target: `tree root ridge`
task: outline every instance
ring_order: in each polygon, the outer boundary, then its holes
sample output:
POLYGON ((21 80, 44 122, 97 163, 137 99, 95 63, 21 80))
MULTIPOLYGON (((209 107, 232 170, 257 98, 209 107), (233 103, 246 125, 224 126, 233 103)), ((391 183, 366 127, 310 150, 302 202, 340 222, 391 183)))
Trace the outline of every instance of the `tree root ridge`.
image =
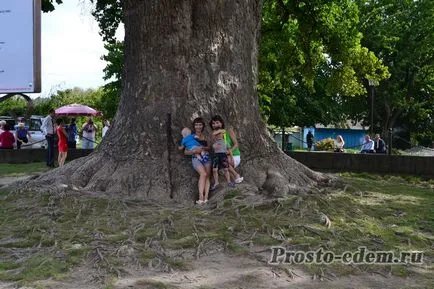
POLYGON ((271 197, 284 197, 288 195, 295 195, 306 194, 314 190, 318 190, 323 187, 333 185, 338 181, 336 177, 329 175, 313 171, 302 164, 291 158, 282 152, 278 152, 270 155, 255 159, 250 159, 243 164, 243 173, 248 182, 253 183, 261 191, 265 194, 271 197))
MULTIPOLYGON (((88 156, 69 162, 63 167, 52 170, 36 178, 26 181, 21 188, 25 190, 45 192, 60 192, 70 190, 98 193, 110 195, 116 194, 130 198, 155 200, 167 202, 173 197, 176 202, 191 202, 197 198, 197 174, 191 167, 190 159, 175 153, 171 167, 172 171, 171 180, 167 179, 167 163, 158 158, 150 158, 146 161, 135 156, 131 155, 128 160, 118 161, 103 151, 97 151, 88 156)), ((332 184, 336 181, 335 177, 313 171, 294 160, 282 152, 278 151, 270 154, 248 159, 242 163, 241 172, 245 180, 243 184, 243 190, 247 190, 252 194, 261 194, 271 197, 284 197, 290 195, 302 195, 332 184)))

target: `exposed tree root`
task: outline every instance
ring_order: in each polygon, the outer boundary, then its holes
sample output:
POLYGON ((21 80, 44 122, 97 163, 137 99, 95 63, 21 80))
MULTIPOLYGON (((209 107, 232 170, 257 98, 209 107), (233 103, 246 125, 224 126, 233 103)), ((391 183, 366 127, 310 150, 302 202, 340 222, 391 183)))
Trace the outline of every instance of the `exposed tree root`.
MULTIPOLYGON (((72 161, 63 167, 52 170, 38 177, 24 182, 20 187, 25 190, 60 193, 72 190, 99 194, 116 195, 133 199, 154 200, 160 203, 170 202, 171 197, 178 202, 193 202, 197 197, 197 176, 191 167, 189 159, 178 154, 173 157, 173 165, 162 162, 160 158, 152 158, 146 155, 141 158, 137 155, 119 159, 103 150, 98 150, 89 156, 72 161), (169 176, 168 172, 169 166, 172 172, 169 176)), ((253 195, 260 195, 273 198, 283 198, 289 195, 305 195, 314 191, 320 191, 323 187, 337 184, 337 178, 313 171, 292 159, 281 151, 268 155, 244 160, 241 169, 245 182, 234 188, 253 195)), ((224 196, 218 193, 214 195, 216 203, 221 201, 224 196)), ((327 220, 323 222, 329 227, 327 220)))

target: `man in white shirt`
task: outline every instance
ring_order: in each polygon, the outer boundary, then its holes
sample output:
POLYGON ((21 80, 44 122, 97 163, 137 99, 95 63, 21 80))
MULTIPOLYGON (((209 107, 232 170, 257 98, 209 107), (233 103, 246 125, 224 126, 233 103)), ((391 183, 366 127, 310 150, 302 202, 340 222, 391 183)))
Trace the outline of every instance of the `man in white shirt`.
POLYGON ((43 119, 42 122, 41 129, 46 137, 47 143, 46 161, 46 165, 49 167, 54 167, 54 145, 56 132, 54 123, 55 111, 51 109, 48 116, 43 119))
POLYGON ((359 153, 375 153, 374 146, 375 144, 373 140, 372 141, 369 135, 366 135, 365 138, 365 142, 362 146, 361 152, 359 153))

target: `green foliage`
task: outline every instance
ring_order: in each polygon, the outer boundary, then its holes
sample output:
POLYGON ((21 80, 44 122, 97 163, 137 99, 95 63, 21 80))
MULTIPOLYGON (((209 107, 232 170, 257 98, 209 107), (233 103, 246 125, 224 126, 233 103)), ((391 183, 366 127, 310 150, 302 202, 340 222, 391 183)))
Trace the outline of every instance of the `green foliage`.
MULTIPOLYGON (((363 44, 380 57, 389 68, 391 76, 388 80, 380 82, 379 86, 375 87, 375 123, 378 131, 385 130, 398 124, 408 128, 415 134, 423 134, 434 131, 434 85, 434 35, 434 2, 430 0, 413 1, 409 0, 401 1, 371 1, 356 1, 360 7, 362 21, 358 24, 363 34, 363 44)), ((434 136, 431 132, 430 137, 434 136)))
POLYGON ((106 118, 114 118, 119 103, 121 91, 121 82, 124 64, 124 56, 123 52, 124 47, 124 43, 119 41, 115 41, 115 42, 104 45, 108 52, 109 53, 101 58, 106 61, 108 65, 104 69, 104 80, 110 80, 112 81, 103 86, 103 93, 101 101, 101 109, 103 113, 106 118))
POLYGON ((117 29, 123 18, 122 1, 120 0, 91 0, 92 4, 96 2, 95 8, 92 14, 98 22, 103 40, 108 43, 116 43, 115 34, 117 29))
POLYGON ((334 149, 334 140, 331 138, 327 138, 316 142, 315 146, 315 150, 320 151, 333 151, 334 149))
MULTIPOLYGON (((367 121, 370 117, 367 93, 368 79, 375 81, 378 85, 375 89, 374 123, 375 131, 381 132, 398 124, 409 128, 413 132, 412 137, 427 142, 434 138, 434 89, 432 85, 434 78, 434 25, 432 16, 434 12, 434 2, 429 0, 414 1, 370 0, 366 1, 336 0, 301 1, 277 0, 263 0, 263 8, 259 57, 259 80, 258 87, 261 112, 270 124, 280 126, 324 124, 335 124, 347 119, 367 121)), ((123 44, 116 41, 114 35, 123 17, 122 0, 90 0, 96 4, 93 14, 99 23, 108 54, 102 57, 108 62, 105 72, 105 80, 114 80, 104 87, 100 110, 108 117, 114 117, 120 96, 123 56, 123 44)), ((43 11, 51 11, 60 0, 43 0, 43 11)))
POLYGON ((14 96, 14 97, 8 99, 4 101, 0 102, 0 115, 3 116, 23 116, 27 110, 27 101, 22 98, 22 97, 18 96, 14 96))
MULTIPOLYGON (((266 117, 269 124, 280 126, 288 126, 293 125, 308 126, 317 123, 327 124, 340 122, 348 117, 347 104, 347 99, 361 98, 366 92, 362 81, 367 78, 372 78, 378 81, 389 76, 387 69, 374 54, 360 44, 362 36, 358 29, 358 6, 352 1, 312 1, 306 2, 275 0, 264 0, 259 61, 260 66, 258 87, 261 111, 266 117)), ((359 112, 361 107, 356 107, 359 112)))
POLYGON ((54 3, 61 4, 63 3, 63 0, 42 0, 41 4, 41 8, 43 12, 50 12, 55 10, 55 8, 54 3))

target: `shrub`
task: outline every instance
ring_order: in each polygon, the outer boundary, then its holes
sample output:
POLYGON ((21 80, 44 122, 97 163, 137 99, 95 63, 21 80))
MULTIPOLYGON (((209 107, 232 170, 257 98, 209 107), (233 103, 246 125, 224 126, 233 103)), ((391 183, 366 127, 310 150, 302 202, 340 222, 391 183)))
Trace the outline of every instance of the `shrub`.
POLYGON ((328 138, 321 140, 317 142, 316 143, 315 149, 318 151, 333 151, 334 149, 334 140, 331 138, 328 138))

